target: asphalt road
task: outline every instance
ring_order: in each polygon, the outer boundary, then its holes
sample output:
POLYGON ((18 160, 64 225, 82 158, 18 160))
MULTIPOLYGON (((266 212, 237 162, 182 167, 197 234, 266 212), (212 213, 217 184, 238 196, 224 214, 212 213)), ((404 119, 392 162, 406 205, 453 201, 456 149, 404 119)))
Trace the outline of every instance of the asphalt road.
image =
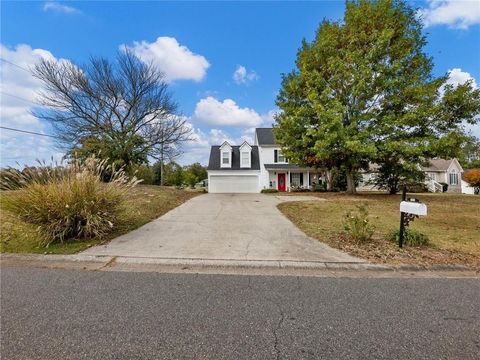
POLYGON ((476 279, 394 279, 285 277, 105 272, 2 267, 1 275, 1 359, 320 359, 480 359, 480 281, 476 279))

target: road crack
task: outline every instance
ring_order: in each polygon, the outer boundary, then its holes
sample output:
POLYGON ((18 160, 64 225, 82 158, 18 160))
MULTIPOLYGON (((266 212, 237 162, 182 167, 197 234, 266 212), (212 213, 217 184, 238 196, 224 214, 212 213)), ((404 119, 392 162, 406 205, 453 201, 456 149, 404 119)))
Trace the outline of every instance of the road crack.
POLYGON ((278 332, 281 328, 283 324, 285 319, 285 315, 280 305, 272 301, 271 302, 275 305, 276 305, 280 314, 280 318, 277 324, 277 325, 273 330, 274 344, 275 358, 278 360, 280 359, 280 355, 281 355, 279 347, 279 341, 278 332))
POLYGON ((245 260, 248 260, 248 258, 250 246, 253 241, 253 239, 251 239, 251 241, 250 239, 248 243, 247 243, 245 256, 245 260))

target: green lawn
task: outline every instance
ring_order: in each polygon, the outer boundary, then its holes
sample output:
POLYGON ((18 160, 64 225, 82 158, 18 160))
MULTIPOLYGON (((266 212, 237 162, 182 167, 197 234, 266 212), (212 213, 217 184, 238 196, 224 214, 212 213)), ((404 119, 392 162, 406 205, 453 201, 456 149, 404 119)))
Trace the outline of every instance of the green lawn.
POLYGON ((284 203, 279 205, 279 209, 295 224, 308 235, 351 254, 368 259, 375 262, 396 263, 409 263, 425 265, 438 264, 465 264, 478 267, 480 263, 480 196, 449 194, 409 194, 428 205, 428 216, 417 219, 410 226, 420 231, 427 235, 430 240, 430 246, 417 248, 408 247, 401 251, 395 244, 385 240, 385 234, 399 227, 399 209, 400 195, 395 196, 369 193, 350 196, 344 194, 316 193, 311 195, 326 199, 323 201, 315 201, 284 203), (342 223, 344 214, 349 210, 354 210, 356 204, 367 204, 371 221, 376 227, 373 241, 366 244, 359 244, 350 240, 342 233, 343 227, 342 223))
POLYGON ((84 241, 73 241, 63 244, 51 245, 47 248, 40 244, 42 239, 36 230, 36 226, 22 220, 13 214, 5 210, 3 199, 9 195, 9 192, 0 192, 0 252, 21 253, 36 253, 69 254, 83 250, 90 246, 106 241, 135 229, 160 216, 191 198, 200 194, 200 192, 186 191, 166 187, 139 185, 128 192, 126 210, 118 226, 105 238, 100 241, 99 239, 92 239, 84 241))

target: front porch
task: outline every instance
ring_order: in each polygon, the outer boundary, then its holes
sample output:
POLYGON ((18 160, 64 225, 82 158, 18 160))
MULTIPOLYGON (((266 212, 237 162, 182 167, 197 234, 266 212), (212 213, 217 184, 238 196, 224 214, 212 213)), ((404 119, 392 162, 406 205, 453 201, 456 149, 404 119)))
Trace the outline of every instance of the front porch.
POLYGON ((277 190, 281 192, 308 190, 314 190, 315 186, 324 182, 323 176, 320 171, 309 168, 301 168, 290 165, 289 168, 282 167, 272 168, 267 168, 266 164, 268 175, 268 188, 277 190))

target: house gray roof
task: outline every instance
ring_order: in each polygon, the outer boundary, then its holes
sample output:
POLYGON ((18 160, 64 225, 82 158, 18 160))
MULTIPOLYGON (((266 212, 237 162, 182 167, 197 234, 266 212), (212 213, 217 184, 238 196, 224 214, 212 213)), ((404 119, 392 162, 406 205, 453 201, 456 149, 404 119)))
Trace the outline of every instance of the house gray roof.
POLYGON ((259 157, 258 146, 251 146, 251 167, 247 168, 243 167, 240 167, 240 146, 232 146, 232 166, 229 168, 224 168, 220 167, 220 146, 212 146, 211 148, 209 162, 207 170, 249 170, 260 170, 260 164, 259 157))
POLYGON ((256 136, 258 141, 258 145, 276 145, 275 137, 273 133, 273 129, 271 128, 256 128, 256 136))
POLYGON ((447 159, 433 159, 429 160, 429 164, 426 166, 422 166, 422 170, 428 172, 440 172, 447 171, 451 164, 453 160, 454 159, 445 160, 447 159))
POLYGON ((305 167, 301 167, 293 164, 286 164, 275 163, 271 164, 264 164, 264 167, 268 170, 311 170, 312 168, 305 167))

